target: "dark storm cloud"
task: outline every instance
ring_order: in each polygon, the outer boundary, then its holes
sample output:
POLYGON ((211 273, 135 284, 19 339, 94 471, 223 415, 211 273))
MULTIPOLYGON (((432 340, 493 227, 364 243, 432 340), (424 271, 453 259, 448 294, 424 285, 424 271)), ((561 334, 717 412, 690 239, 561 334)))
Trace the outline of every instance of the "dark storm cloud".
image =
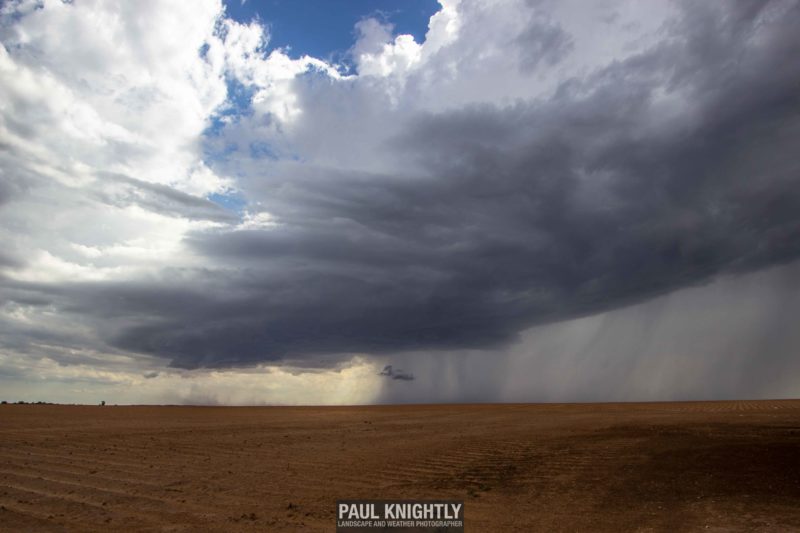
MULTIPOLYGON (((117 348, 167 357, 178 367, 228 366, 341 353, 389 353, 409 350, 491 348, 512 341, 523 327, 615 308, 711 279, 719 273, 750 271, 800 258, 800 168, 796 154, 800 117, 800 8, 797 4, 776 20, 763 21, 764 2, 731 2, 712 7, 703 3, 690 3, 664 43, 586 78, 566 82, 551 101, 505 107, 484 106, 414 117, 388 150, 417 170, 397 175, 369 175, 303 166, 264 178, 254 193, 279 224, 271 228, 195 233, 188 243, 213 265, 228 267, 215 273, 195 273, 192 282, 69 287, 69 312, 121 320, 106 335, 117 348), (673 120, 670 105, 689 106, 688 119, 673 120), (660 94, 679 93, 678 104, 661 104, 660 94), (769 24, 770 30, 753 39, 755 24, 769 24)), ((166 209, 211 209, 153 187, 136 183, 137 196, 166 209)), ((566 41, 536 42, 555 58, 566 41)))

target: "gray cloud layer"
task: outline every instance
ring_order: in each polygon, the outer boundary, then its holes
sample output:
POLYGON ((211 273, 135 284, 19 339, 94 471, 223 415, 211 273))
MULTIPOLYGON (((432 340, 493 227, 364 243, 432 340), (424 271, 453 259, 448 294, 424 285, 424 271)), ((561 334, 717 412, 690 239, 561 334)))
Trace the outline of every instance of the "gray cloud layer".
MULTIPOLYGON (((342 174, 327 168, 301 169, 281 181, 265 177, 263 203, 283 225, 266 230, 195 234, 192 246, 215 262, 237 265, 238 271, 219 287, 189 296, 200 304, 175 306, 157 322, 130 329, 114 340, 120 347, 171 357, 178 366, 226 364, 229 353, 240 363, 330 352, 373 352, 490 347, 511 341, 523 327, 622 306, 708 279, 721 272, 741 272, 794 260, 800 251, 800 190, 795 152, 800 104, 800 41, 795 34, 800 15, 797 5, 771 28, 768 42, 749 42, 757 11, 751 3, 727 4, 725 14, 692 5, 664 44, 600 71, 589 79, 564 84, 552 101, 503 107, 483 106, 415 116, 390 149, 424 171, 415 175, 342 174), (657 115, 656 92, 666 87, 690 96, 694 121, 691 127, 673 128, 657 115)), ((162 309, 161 299, 156 295, 150 309, 162 309)))
MULTIPOLYGON (((720 5, 688 3, 661 43, 584 77, 563 82, 551 99, 413 113, 383 148, 385 157, 405 163, 392 172, 342 170, 322 164, 287 163, 242 185, 244 193, 279 223, 267 228, 222 227, 193 232, 187 243, 210 267, 148 281, 62 284, 58 287, 5 281, 8 298, 41 297, 64 312, 96 325, 105 341, 116 349, 160 356, 183 368, 234 366, 335 354, 495 348, 509 344, 526 327, 618 308, 711 279, 718 274, 748 272, 800 258, 800 170, 796 153, 800 119, 800 5, 792 3, 779 19, 763 20, 768 2, 731 2, 720 5), (755 38, 757 23, 770 25, 755 38), (664 95, 679 94, 674 104, 664 95)), ((117 187, 107 194, 111 204, 135 203, 158 212, 223 222, 230 216, 209 202, 129 178, 115 177, 117 187)), ((540 63, 555 64, 572 49, 569 38, 558 27, 541 21, 518 39, 521 71, 533 69, 540 63)), ((9 201, 2 187, 0 201, 9 201)))

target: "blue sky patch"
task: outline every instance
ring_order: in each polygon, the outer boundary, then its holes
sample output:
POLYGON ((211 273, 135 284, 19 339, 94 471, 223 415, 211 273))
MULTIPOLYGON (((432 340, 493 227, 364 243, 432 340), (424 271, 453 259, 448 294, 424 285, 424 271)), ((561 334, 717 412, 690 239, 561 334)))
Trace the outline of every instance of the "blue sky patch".
POLYGON ((355 42, 354 25, 363 18, 374 17, 394 25, 396 34, 412 34, 417 42, 424 41, 429 19, 440 7, 436 0, 339 0, 246 0, 229 0, 225 2, 227 15, 235 20, 246 23, 256 18, 269 28, 270 38, 268 49, 289 48, 291 58, 307 55, 336 62, 342 61, 347 51, 355 42))
POLYGON ((231 76, 226 77, 227 91, 227 100, 224 106, 218 109, 210 118, 210 124, 204 133, 211 136, 218 135, 228 121, 234 120, 238 117, 250 115, 252 113, 251 104, 252 97, 256 90, 254 86, 247 86, 231 76))
POLYGON ((227 210, 235 213, 240 216, 243 214, 247 203, 239 193, 233 192, 228 193, 215 193, 208 196, 207 199, 213 202, 227 210))

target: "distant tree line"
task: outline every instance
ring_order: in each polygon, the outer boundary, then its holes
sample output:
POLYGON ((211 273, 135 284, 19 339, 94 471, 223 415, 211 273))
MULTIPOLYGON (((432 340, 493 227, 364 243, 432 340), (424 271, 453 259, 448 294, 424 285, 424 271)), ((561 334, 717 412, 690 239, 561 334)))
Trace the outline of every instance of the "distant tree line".
MULTIPOLYGON (((56 403, 50 402, 40 401, 32 402, 28 402, 21 400, 14 402, 9 402, 3 399, 0 403, 2 405, 9 405, 7 404, 15 405, 13 404, 20 405, 61 405, 56 403)), ((106 401, 101 401, 99 405, 104 406, 106 405, 106 401)), ((71 405, 76 405, 74 404, 68 404, 71 405)))
POLYGON ((5 400, 1 400, 0 404, 5 405, 11 403, 9 404, 28 405, 55 405, 54 403, 50 402, 39 401, 33 402, 27 402, 20 400, 16 402, 9 402, 5 400))

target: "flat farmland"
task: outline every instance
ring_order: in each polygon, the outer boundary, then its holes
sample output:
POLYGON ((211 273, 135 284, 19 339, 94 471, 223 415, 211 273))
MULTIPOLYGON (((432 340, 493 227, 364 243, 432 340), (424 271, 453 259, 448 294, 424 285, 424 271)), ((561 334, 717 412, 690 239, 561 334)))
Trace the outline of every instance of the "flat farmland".
POLYGON ((441 405, 341 407, 229 407, 0 405, 0 531, 334 531, 335 499, 464 499, 466 531, 800 531, 800 400, 681 403, 441 405))

